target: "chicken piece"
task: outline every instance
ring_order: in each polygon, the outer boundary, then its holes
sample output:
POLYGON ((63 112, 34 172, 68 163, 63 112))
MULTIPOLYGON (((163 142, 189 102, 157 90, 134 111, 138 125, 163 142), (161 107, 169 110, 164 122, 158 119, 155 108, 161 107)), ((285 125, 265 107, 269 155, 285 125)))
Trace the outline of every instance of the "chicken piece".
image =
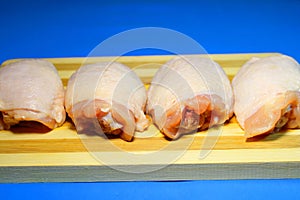
POLYGON ((176 139, 182 134, 197 130, 203 130, 208 128, 213 125, 222 124, 233 115, 233 95, 231 86, 228 78, 222 68, 215 62, 209 58, 197 56, 188 56, 186 57, 176 57, 165 64, 159 69, 152 80, 148 93, 147 113, 151 115, 154 122, 161 131, 170 139, 176 139))
POLYGON ((147 98, 145 87, 139 78, 134 72, 124 65, 116 62, 103 62, 101 63, 91 64, 82 66, 79 70, 72 75, 68 83, 65 102, 67 112, 74 122, 77 130, 88 134, 93 132, 98 134, 107 133, 118 135, 123 139, 130 142, 133 138, 135 131, 143 131, 149 126, 150 120, 144 115, 144 110, 147 98))
POLYGON ((283 55, 278 56, 272 56, 264 58, 253 58, 243 65, 234 78, 232 83, 235 99, 234 111, 238 122, 245 131, 246 138, 248 138, 265 133, 269 133, 274 130, 278 130, 283 127, 292 128, 296 128, 300 126, 300 66, 295 60, 290 57, 283 55))
POLYGON ((15 62, 2 67, 0 70, 0 130, 8 129, 12 126, 17 124, 36 127, 36 124, 42 124, 50 129, 53 129, 63 124, 65 120, 66 115, 64 107, 64 89, 60 78, 54 65, 46 60, 36 59, 29 59, 15 62))

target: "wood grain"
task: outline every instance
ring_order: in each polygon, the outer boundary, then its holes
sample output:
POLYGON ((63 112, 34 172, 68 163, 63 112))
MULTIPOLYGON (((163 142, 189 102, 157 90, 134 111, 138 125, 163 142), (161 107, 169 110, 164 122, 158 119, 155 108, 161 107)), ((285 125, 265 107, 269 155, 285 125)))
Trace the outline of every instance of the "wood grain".
MULTIPOLYGON (((300 130, 283 130, 277 133, 262 136, 256 140, 246 141, 242 132, 234 117, 214 134, 206 131, 184 136, 177 141, 168 141, 153 125, 143 133, 136 133, 136 137, 133 142, 128 143, 118 138, 105 139, 105 136, 90 136, 78 133, 69 119, 63 126, 49 132, 39 133, 19 127, 8 131, 0 131, 0 182, 29 182, 108 181, 155 180, 184 180, 207 179, 234 179, 257 178, 300 178, 300 130), (203 151, 208 156, 201 157, 203 151)), ((129 56, 116 58, 112 57, 90 58, 46 58, 56 66, 65 86, 72 73, 84 63, 90 63, 116 60, 132 68, 141 78, 146 85, 150 83, 151 79, 159 67, 174 56, 129 56)), ((274 55, 274 53, 265 53, 261 54, 232 54, 208 55, 220 64, 231 80, 243 63, 254 56, 259 57, 274 55)), ((19 59, 5 61, 1 66, 4 66, 19 59)))

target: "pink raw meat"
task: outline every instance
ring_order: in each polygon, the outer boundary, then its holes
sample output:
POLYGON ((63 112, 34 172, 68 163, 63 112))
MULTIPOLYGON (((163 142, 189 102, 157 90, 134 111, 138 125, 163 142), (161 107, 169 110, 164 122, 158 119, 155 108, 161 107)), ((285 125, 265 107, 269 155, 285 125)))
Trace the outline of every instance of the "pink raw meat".
POLYGON ((202 130, 206 129, 211 126, 218 124, 222 124, 233 115, 233 98, 232 89, 228 78, 223 70, 217 63, 206 57, 192 56, 186 57, 176 57, 165 64, 158 70, 153 79, 148 92, 147 112, 151 115, 154 122, 161 131, 168 137, 172 139, 176 139, 183 133, 190 132, 197 129, 202 130))
POLYGON ((8 129, 12 126, 20 123, 28 126, 32 125, 36 122, 40 123, 51 129, 58 127, 64 123, 66 114, 64 107, 64 89, 60 78, 55 67, 48 61, 36 59, 29 59, 27 60, 23 60, 12 63, 5 66, 0 69, 0 109, 1 113, 0 120, 0 130, 4 129, 8 129))
POLYGON ((292 128, 298 128, 300 125, 300 66, 295 60, 290 57, 283 55, 273 56, 263 58, 253 58, 243 65, 234 78, 232 83, 235 97, 234 111, 238 122, 245 131, 245 136, 248 138, 261 134, 271 132, 274 130, 278 130, 283 127, 292 128))
POLYGON ((69 79, 66 95, 65 103, 67 112, 74 122, 77 130, 79 131, 92 132, 94 131, 108 133, 121 136, 121 138, 127 141, 132 141, 135 131, 144 131, 149 125, 149 121, 144 114, 144 110, 147 98, 145 87, 139 78, 134 72, 124 65, 116 62, 103 62, 101 63, 91 64, 83 66, 69 79))

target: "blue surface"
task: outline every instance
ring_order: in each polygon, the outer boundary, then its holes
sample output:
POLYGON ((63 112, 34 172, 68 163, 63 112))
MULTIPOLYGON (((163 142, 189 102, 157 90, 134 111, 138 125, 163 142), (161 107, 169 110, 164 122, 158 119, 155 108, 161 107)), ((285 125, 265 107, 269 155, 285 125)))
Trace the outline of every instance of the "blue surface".
MULTIPOLYGON (((223 1, 219 0, 205 1, 163 1, 140 1, 133 1, 0 1, 0 62, 13 58, 32 57, 56 57, 87 56, 92 49, 101 42, 111 36, 125 30, 148 26, 170 28, 188 35, 198 42, 210 53, 279 52, 290 55, 300 61, 300 0, 256 1, 223 1)), ((0 184, 1 199, 42 199, 66 198, 95 199, 112 198, 145 199, 164 199, 193 198, 197 197, 204 198, 260 199, 269 198, 275 199, 290 198, 299 199, 300 180, 259 180, 213 181, 158 182, 93 183, 43 184, 0 184)), ((151 49, 133 52, 132 54, 157 54, 162 52, 151 49)))
POLYGON ((295 180, 284 181, 280 180, 267 181, 265 180, 246 180, 242 181, 197 181, 175 182, 132 182, 122 183, 118 182, 112 183, 76 183, 26 184, 1 185, 0 190, 2 199, 16 199, 20 198, 25 199, 65 199, 105 199, 109 198, 120 199, 124 199, 124 198, 133 200, 138 199, 203 199, 229 199, 236 200, 249 199, 253 200, 258 199, 299 199, 299 181, 295 180))

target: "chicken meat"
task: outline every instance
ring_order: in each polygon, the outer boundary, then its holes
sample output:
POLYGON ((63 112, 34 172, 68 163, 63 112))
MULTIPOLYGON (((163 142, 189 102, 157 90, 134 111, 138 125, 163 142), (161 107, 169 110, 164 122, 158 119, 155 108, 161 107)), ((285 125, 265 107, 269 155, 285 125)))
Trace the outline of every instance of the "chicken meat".
POLYGON ((223 70, 218 64, 207 57, 201 56, 187 56, 185 57, 175 57, 162 66, 155 75, 151 83, 148 93, 147 111, 158 128, 170 139, 177 139, 180 135, 197 130, 204 130, 214 125, 222 124, 233 115, 233 95, 231 86, 228 78, 223 70))
POLYGON ((144 111, 147 98, 144 85, 136 74, 126 66, 120 63, 114 62, 101 62, 103 63, 90 64, 82 66, 78 71, 73 74, 69 80, 66 92, 66 96, 65 103, 67 112, 75 124, 77 130, 87 134, 93 132, 99 134, 105 133, 119 135, 123 140, 130 141, 133 139, 135 131, 142 131, 146 129, 150 123, 149 119, 145 116, 144 111))
POLYGON ((60 78, 56 69, 53 64, 45 60, 37 59, 28 59, 15 62, 2 67, 1 66, 0 73, 0 130, 7 129, 14 125, 19 124, 26 126, 36 126, 36 124, 41 124, 51 129, 58 127, 64 123, 66 115, 64 107, 64 89, 60 78))
POLYGON ((232 83, 235 99, 234 111, 238 122, 245 131, 245 136, 249 138, 254 136, 279 130, 283 127, 290 128, 298 128, 300 125, 300 66, 293 58, 283 55, 260 58, 254 57, 244 64, 234 78, 232 83))

